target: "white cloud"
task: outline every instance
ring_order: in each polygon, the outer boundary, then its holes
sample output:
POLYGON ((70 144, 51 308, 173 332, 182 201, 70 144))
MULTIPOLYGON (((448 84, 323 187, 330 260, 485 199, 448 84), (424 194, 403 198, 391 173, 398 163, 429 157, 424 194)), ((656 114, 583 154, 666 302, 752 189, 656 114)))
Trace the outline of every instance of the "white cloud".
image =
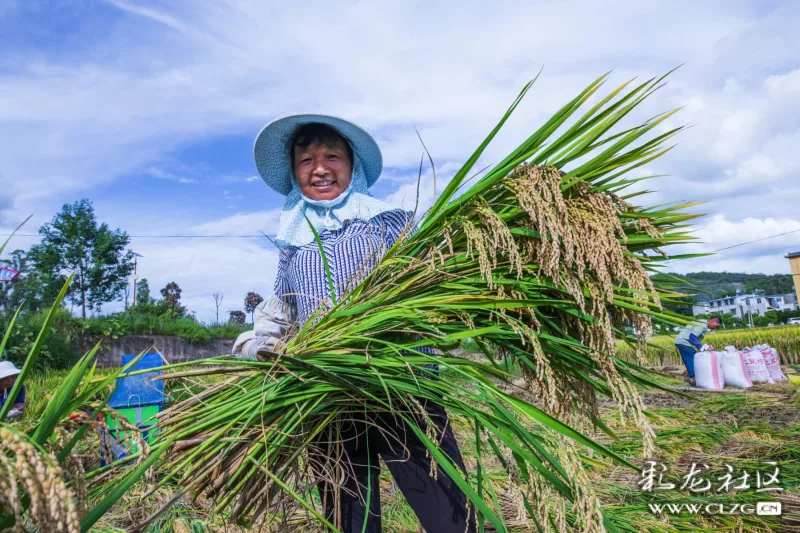
MULTIPOLYGON (((215 292, 222 292, 226 296, 219 314, 221 318, 227 317, 227 309, 243 309, 243 302, 247 291, 255 291, 265 297, 272 294, 279 252, 265 241, 230 239, 173 239, 167 240, 143 241, 137 243, 136 250, 144 256, 138 260, 138 274, 140 279, 147 278, 153 297, 159 297, 158 291, 171 281, 176 281, 182 290, 182 304, 195 311, 198 318, 205 321, 212 321, 215 309, 211 294, 215 292)), ((120 302, 103 307, 105 313, 123 308, 120 302)))
POLYGON ((430 169, 424 170, 422 174, 411 175, 396 179, 402 183, 395 191, 384 198, 385 202, 401 206, 404 210, 412 211, 416 208, 418 220, 432 205, 441 194, 461 165, 453 163, 449 163, 436 168, 436 178, 434 182, 434 174, 430 169))
MULTIPOLYGON (((763 219, 748 217, 736 222, 727 220, 724 215, 715 215, 698 231, 698 236, 703 240, 714 245, 715 249, 725 248, 739 243, 764 239, 773 235, 795 231, 800 231, 800 220, 785 218, 767 218, 763 219)), ((772 248, 783 245, 796 245, 800 240, 797 236, 788 236, 783 238, 776 238, 765 241, 766 245, 772 248)))
POLYGON ((268 235, 274 235, 277 231, 281 211, 279 208, 270 210, 247 213, 238 213, 234 215, 210 222, 197 225, 191 228, 192 232, 201 235, 257 235, 262 232, 268 235))
POLYGON ((149 167, 146 171, 147 174, 155 178, 164 180, 173 181, 184 184, 192 184, 197 183, 197 179, 180 176, 174 174, 155 167, 149 167))
POLYGON ((424 10, 382 2, 367 6, 315 7, 320 16, 300 21, 292 8, 269 6, 256 2, 197 2, 186 13, 156 4, 113 1, 123 14, 135 17, 118 25, 113 41, 99 44, 113 47, 118 61, 102 65, 87 60, 55 65, 39 57, 20 75, 0 76, 5 101, 0 119, 20 123, 8 145, 15 158, 14 171, 41 169, 22 192, 33 195, 43 181, 52 181, 55 167, 67 173, 59 192, 95 186, 157 158, 172 148, 196 138, 238 129, 253 130, 274 114, 313 109, 348 116, 374 130, 384 145, 387 164, 405 166, 420 151, 411 124, 418 124, 436 157, 442 161, 462 158, 491 127, 522 85, 544 63, 551 65, 535 92, 536 107, 518 112, 527 124, 509 125, 515 133, 523 134, 533 118, 539 119, 601 71, 624 62, 637 40, 662 38, 669 47, 653 48, 653 62, 674 64, 725 35, 743 14, 702 9, 690 21, 668 4, 659 5, 664 29, 646 31, 635 21, 648 13, 614 14, 599 10, 605 20, 580 16, 581 9, 570 10, 572 35, 590 35, 596 66, 590 69, 574 62, 586 60, 586 42, 574 37, 565 42, 557 33, 564 7, 554 4, 465 9, 429 6, 424 10), (27 159, 17 147, 29 146, 44 138, 48 149, 27 159), (538 21, 536 33, 526 25, 508 26, 509 16, 538 21), (679 21, 686 35, 679 40, 667 29, 669 20, 679 21), (348 16, 337 26, 325 22, 328 9, 348 16), (445 29, 431 21, 444 16, 452 23, 445 29), (613 26, 627 26, 627 32, 613 32, 613 26), (158 24, 141 25, 141 17, 158 24))
POLYGON ((786 253, 800 251, 800 220, 791 218, 764 218, 748 217, 738 221, 728 220, 724 214, 708 217, 695 233, 700 243, 681 247, 680 253, 715 253, 712 256, 698 259, 676 261, 670 266, 679 272, 700 271, 738 271, 752 273, 789 273, 789 264, 785 257, 786 253), (750 243, 742 246, 736 246, 743 243, 750 243))
MULTIPOLYGON (((37 50, 0 54, 0 223, 8 226, 35 211, 39 225, 62 203, 112 190, 122 176, 149 173, 153 178, 203 182, 175 200, 173 210, 182 214, 203 203, 193 194, 207 184, 197 177, 212 174, 230 190, 215 208, 199 207, 195 216, 165 215, 163 206, 140 205, 136 216, 119 225, 131 233, 156 230, 165 216, 176 219, 162 224, 178 234, 275 234, 279 213, 277 196, 260 211, 220 217, 219 209, 241 210, 240 197, 248 194, 234 187, 261 181, 251 170, 193 169, 193 161, 175 162, 177 152, 196 143, 231 134, 255 136, 259 127, 276 116, 295 112, 322 111, 356 120, 376 136, 383 150, 387 172, 383 197, 411 208, 416 195, 416 166, 422 149, 413 127, 416 126, 437 163, 438 190, 483 139, 528 79, 547 66, 527 98, 475 168, 498 161, 561 105, 603 71, 616 68, 609 87, 634 76, 646 77, 689 62, 671 76, 672 82, 647 101, 631 121, 672 107, 687 106, 663 128, 685 123, 693 126, 678 137, 681 144, 664 158, 648 165, 648 172, 673 175, 635 187, 658 189, 658 193, 638 198, 643 203, 709 200, 702 208, 711 215, 700 232, 711 243, 749 240, 751 231, 776 232, 794 221, 800 204, 800 60, 795 45, 800 3, 695 2, 688 18, 685 5, 665 0, 632 4, 621 0, 491 4, 461 3, 404 4, 377 0, 369 3, 267 4, 258 0, 197 1, 188 9, 182 4, 109 0, 113 18, 104 34, 76 27, 86 48, 58 55, 37 50)), ((175 259, 166 272, 183 275, 179 259, 190 266, 196 260, 196 252, 218 257, 253 257, 255 242, 198 238, 198 243, 152 245, 151 251, 175 259)), ((685 261, 693 271, 701 266, 747 270, 773 254, 746 246, 712 260, 685 261)), ((210 274, 190 274, 185 294, 188 299, 216 281, 210 274)), ((427 171, 421 183, 423 208, 431 205, 432 185, 427 171)))
POLYGON ((103 0, 107 3, 132 14, 140 16, 167 27, 180 33, 188 36, 197 38, 202 36, 191 27, 183 23, 178 19, 155 9, 130 4, 121 0, 103 0))
POLYGON ((772 75, 767 78, 765 84, 771 95, 782 100, 791 100, 796 102, 796 97, 800 90, 800 69, 795 69, 785 74, 777 75, 772 75))
POLYGON ((227 184, 238 183, 251 183, 261 181, 260 176, 248 176, 229 174, 225 174, 215 179, 227 184))

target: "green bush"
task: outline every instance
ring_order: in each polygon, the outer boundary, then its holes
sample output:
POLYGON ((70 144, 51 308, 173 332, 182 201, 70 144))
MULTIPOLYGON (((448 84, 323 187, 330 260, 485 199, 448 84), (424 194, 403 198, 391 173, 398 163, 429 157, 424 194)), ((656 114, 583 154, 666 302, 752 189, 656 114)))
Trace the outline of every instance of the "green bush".
POLYGON ((208 329, 211 334, 212 338, 218 338, 235 339, 238 335, 247 330, 252 329, 252 325, 248 324, 241 326, 237 323, 228 322, 230 323, 218 324, 209 326, 208 329))
POLYGON ((104 317, 88 319, 87 333, 103 335, 113 338, 128 334, 171 335, 180 337, 193 343, 206 343, 215 338, 236 338, 241 332, 253 327, 249 326, 240 327, 235 324, 208 326, 189 316, 173 318, 161 316, 155 316, 134 312, 123 312, 104 317))
MULTIPOLYGON (((51 327, 47 330, 39 357, 36 361, 36 369, 43 369, 47 368, 64 369, 72 367, 82 354, 78 354, 78 341, 85 329, 85 325, 82 320, 74 317, 64 308, 57 308, 51 327)), ((43 325, 47 315, 47 311, 39 311, 19 316, 12 329, 2 358, 10 360, 19 366, 24 362, 30 352, 43 325)), ((0 326, 4 331, 10 322, 12 315, 4 314, 0 326)))
MULTIPOLYGON (((72 367, 82 354, 78 351, 81 337, 87 334, 100 335, 110 339, 115 339, 123 335, 140 334, 177 336, 193 343, 200 344, 207 343, 216 338, 232 339, 252 327, 251 325, 223 324, 208 326, 189 316, 173 318, 166 316, 154 316, 139 312, 124 312, 84 320, 71 315, 68 309, 61 307, 56 310, 53 322, 47 332, 40 356, 36 362, 37 369, 66 369, 72 367)), ((43 324, 47 313, 43 311, 23 313, 18 317, 12 330, 2 358, 21 365, 30 351, 43 324)), ((5 329, 10 322, 12 314, 4 313, 0 315, 0 327, 5 329)))

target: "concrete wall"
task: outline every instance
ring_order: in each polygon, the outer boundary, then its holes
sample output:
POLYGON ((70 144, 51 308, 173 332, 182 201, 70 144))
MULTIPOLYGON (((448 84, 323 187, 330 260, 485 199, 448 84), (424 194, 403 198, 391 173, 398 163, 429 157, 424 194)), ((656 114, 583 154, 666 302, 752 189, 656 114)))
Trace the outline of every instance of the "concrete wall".
MULTIPOLYGON (((176 336, 152 335, 125 335, 115 339, 105 339, 98 353, 98 367, 102 368, 120 366, 122 355, 136 354, 154 347, 165 356, 170 363, 189 361, 231 353, 234 339, 214 339, 207 344, 194 344, 176 336)), ((92 348, 102 337, 90 335, 83 338, 80 347, 79 353, 84 353, 92 348)))

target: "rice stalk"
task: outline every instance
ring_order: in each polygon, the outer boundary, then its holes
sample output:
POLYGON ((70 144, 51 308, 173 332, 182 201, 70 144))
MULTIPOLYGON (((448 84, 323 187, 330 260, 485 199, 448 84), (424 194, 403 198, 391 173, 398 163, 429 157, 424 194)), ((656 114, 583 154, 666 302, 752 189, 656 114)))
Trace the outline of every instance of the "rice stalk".
POLYGON ((41 533, 59 532, 80 533, 79 518, 74 496, 66 486, 62 469, 54 455, 46 453, 38 447, 24 434, 4 425, 0 425, 0 509, 11 513, 15 521, 9 531, 15 533, 25 531, 25 515, 34 521, 41 533))
MULTIPOLYGON (((651 384, 645 371, 615 356, 616 337, 644 349, 654 321, 677 324, 684 320, 660 307, 671 293, 653 285, 648 275, 668 256, 662 250, 672 244, 691 242, 687 222, 696 217, 682 210, 692 204, 643 208, 632 204, 622 191, 637 180, 626 173, 669 151, 665 144, 681 128, 675 128, 646 141, 645 136, 671 116, 673 111, 619 132, 618 123, 663 84, 663 78, 654 78, 630 89, 627 82, 581 115, 577 112, 602 86, 605 75, 590 85, 466 191, 456 195, 481 154, 533 83, 529 83, 490 135, 455 176, 416 229, 399 240, 364 279, 345 289, 331 286, 331 298, 307 327, 298 328, 278 352, 262 352, 258 361, 215 358, 193 363, 210 375, 231 372, 229 380, 198 391, 159 415, 159 445, 167 447, 155 490, 172 485, 193 497, 212 497, 217 511, 230 510, 232 522, 280 524, 298 505, 319 522, 326 523, 314 501, 312 488, 324 477, 341 481, 349 466, 320 448, 319 441, 349 418, 366 414, 366 422, 380 426, 381 415, 399 416, 425 445, 433 464, 431 475, 449 475, 468 496, 476 514, 498 531, 508 531, 508 509, 490 483, 460 471, 436 443, 441 436, 420 407, 424 400, 444 405, 452 417, 473 421, 478 442, 484 439, 506 471, 510 490, 542 531, 618 531, 614 514, 601 510, 579 456, 586 450, 633 469, 635 464, 573 428, 598 424, 597 394, 614 399, 621 417, 637 426, 644 456, 652 454, 654 437, 637 388, 651 384), (503 384, 513 377, 494 360, 497 353, 521 368, 532 398, 530 403, 507 393, 503 384), (488 364, 451 353, 465 338, 473 338, 489 360, 488 364), (442 355, 430 356, 418 349, 432 348, 442 355), (636 336, 624 333, 628 326, 636 327, 636 336)), ((182 373, 186 364, 167 366, 169 372, 182 373)))

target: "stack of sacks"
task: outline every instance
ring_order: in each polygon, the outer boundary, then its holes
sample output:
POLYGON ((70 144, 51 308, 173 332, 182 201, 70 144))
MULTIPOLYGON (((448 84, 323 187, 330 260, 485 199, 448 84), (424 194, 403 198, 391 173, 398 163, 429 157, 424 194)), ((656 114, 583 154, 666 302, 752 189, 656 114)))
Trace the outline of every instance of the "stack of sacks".
POLYGON ((694 358, 695 383, 699 388, 714 390, 720 390, 725 386, 725 381, 723 376, 722 359, 719 352, 709 351, 699 351, 694 358))
MULTIPOLYGON (((745 367, 752 382, 762 382, 774 384, 775 380, 767 367, 764 357, 760 350, 747 347, 741 351, 744 358, 745 367)), ((729 346, 725 350, 735 350, 735 347, 729 346)))
POLYGON ((696 382, 698 387, 715 390, 722 388, 719 381, 724 385, 730 385, 743 388, 750 388, 754 382, 758 382, 774 384, 778 381, 784 381, 788 379, 781 370, 777 351, 765 343, 751 348, 747 347, 740 351, 734 346, 726 346, 723 352, 712 352, 707 344, 703 346, 703 350, 695 356, 695 370, 697 377, 696 382), (721 380, 715 380, 713 372, 714 367, 718 359, 723 373, 721 380), (698 371, 698 356, 704 354, 700 361, 700 373, 698 371), (700 374, 703 374, 702 384, 700 374))
POLYGON ((781 370, 779 356, 776 350, 767 344, 763 344, 752 347, 755 350, 759 350, 764 358, 768 370, 772 378, 776 381, 787 381, 788 379, 781 370))

